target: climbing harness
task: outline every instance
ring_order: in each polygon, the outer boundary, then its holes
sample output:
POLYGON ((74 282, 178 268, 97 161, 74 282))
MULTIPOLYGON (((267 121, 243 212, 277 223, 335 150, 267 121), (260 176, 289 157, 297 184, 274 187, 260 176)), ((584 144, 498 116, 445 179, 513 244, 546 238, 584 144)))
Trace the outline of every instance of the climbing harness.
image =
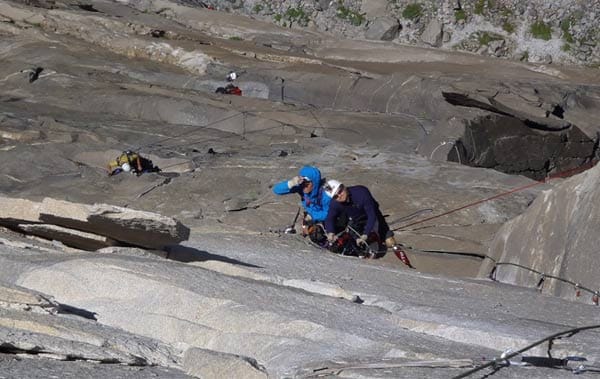
POLYGON ((381 244, 379 238, 375 236, 370 236, 364 244, 357 244, 356 239, 362 235, 348 223, 345 230, 346 234, 350 238, 351 246, 355 249, 356 254, 361 258, 377 258, 380 254, 380 246, 381 244), (370 243, 367 241, 371 241, 370 243))

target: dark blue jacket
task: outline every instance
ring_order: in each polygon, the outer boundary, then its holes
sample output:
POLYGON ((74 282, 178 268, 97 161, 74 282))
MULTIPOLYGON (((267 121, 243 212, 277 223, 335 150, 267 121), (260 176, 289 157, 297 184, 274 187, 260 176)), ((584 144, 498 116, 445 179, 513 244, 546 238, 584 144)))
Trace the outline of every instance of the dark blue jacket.
POLYGON ((278 195, 283 195, 293 193, 299 194, 301 198, 301 203, 303 207, 315 222, 321 222, 326 219, 331 199, 328 195, 326 195, 321 185, 321 175, 320 170, 312 166, 305 166, 300 169, 299 174, 301 176, 309 178, 313 184, 313 190, 308 194, 304 194, 302 190, 302 186, 295 186, 290 189, 288 187, 287 180, 275 184, 273 188, 273 192, 278 195))
POLYGON ((328 232, 335 232, 336 219, 344 213, 355 221, 363 223, 366 218, 366 223, 362 233, 367 235, 372 232, 380 233, 377 229, 378 225, 377 221, 382 220, 383 217, 379 209, 379 205, 373 197, 367 187, 359 185, 355 186, 346 187, 349 193, 349 197, 346 202, 342 203, 335 200, 331 201, 328 214, 325 223, 325 228, 328 232))

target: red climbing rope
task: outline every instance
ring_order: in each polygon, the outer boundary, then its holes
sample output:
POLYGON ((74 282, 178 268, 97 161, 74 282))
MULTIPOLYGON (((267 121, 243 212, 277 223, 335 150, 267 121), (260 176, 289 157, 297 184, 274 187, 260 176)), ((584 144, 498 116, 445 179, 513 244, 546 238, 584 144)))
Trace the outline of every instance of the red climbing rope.
POLYGON ((568 177, 584 171, 594 166, 599 161, 590 161, 590 162, 581 166, 555 174, 549 176, 540 181, 538 181, 519 187, 501 193, 484 199, 479 200, 445 212, 441 214, 432 216, 424 219, 413 222, 409 224, 392 229, 394 231, 402 230, 408 227, 422 223, 451 214, 464 209, 492 200, 539 185, 543 184, 552 179, 568 177))

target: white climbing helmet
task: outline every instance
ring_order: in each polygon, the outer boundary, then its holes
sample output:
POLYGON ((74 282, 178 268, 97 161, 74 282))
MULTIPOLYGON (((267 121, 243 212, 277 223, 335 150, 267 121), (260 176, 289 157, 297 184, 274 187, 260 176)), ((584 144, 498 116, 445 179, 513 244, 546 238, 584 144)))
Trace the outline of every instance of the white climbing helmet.
POLYGON ((335 197, 334 196, 343 184, 337 180, 333 179, 331 179, 326 182, 325 189, 325 193, 331 198, 335 197))
POLYGON ((124 172, 129 172, 131 171, 131 167, 129 163, 123 163, 121 167, 124 172))

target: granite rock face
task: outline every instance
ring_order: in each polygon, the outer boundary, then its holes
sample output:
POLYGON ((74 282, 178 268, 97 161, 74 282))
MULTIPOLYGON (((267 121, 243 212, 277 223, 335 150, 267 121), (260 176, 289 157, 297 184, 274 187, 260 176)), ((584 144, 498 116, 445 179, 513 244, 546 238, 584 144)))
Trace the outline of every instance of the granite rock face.
POLYGON ((490 167, 506 173, 526 175, 537 180, 578 167, 592 160, 598 152, 597 135, 599 128, 593 121, 594 111, 589 112, 585 120, 573 101, 568 101, 577 91, 562 89, 542 84, 525 85, 517 90, 514 86, 501 84, 487 86, 482 83, 473 87, 464 83, 457 83, 442 89, 442 94, 447 102, 459 107, 480 109, 491 113, 466 122, 463 133, 456 133, 452 143, 456 148, 448 151, 447 159, 465 164, 481 167, 490 167))
MULTIPOLYGON (((228 377, 312 377, 317 376, 425 378, 451 378, 487 359, 572 327, 597 323, 598 307, 475 277, 493 238, 505 222, 522 214, 539 194, 560 184, 560 178, 543 183, 490 168, 528 166, 518 159, 533 150, 564 154, 553 161, 579 165, 579 151, 597 156, 597 110, 599 79, 595 70, 562 66, 543 66, 451 51, 402 45, 406 38, 421 43, 420 34, 431 18, 430 6, 404 14, 406 2, 318 1, 218 1, 206 1, 130 0, 81 2, 36 1, 0 2, 0 213, 4 213, 0 235, 0 333, 7 343, 0 359, 4 377, 186 377, 190 375, 228 377), (316 165, 325 177, 369 188, 416 269, 405 267, 391 251, 379 259, 363 260, 319 250, 298 234, 285 234, 286 227, 300 227, 298 196, 275 196, 271 186, 296 175, 305 164, 316 165), (136 150, 165 170, 160 173, 106 175, 106 162, 125 150, 136 150), (362 37, 374 17, 390 17, 404 26, 392 41, 338 38, 339 34, 362 37), (242 96, 215 93, 233 70, 242 96), (457 163, 447 157, 458 150, 458 139, 469 149, 457 163), (460 163, 473 156, 492 167, 474 167, 460 163), (24 355, 36 358, 28 365, 17 360, 24 355)), ((592 330, 533 349, 531 355, 583 356, 593 368, 600 362, 599 333, 592 330)), ((565 370, 511 365, 495 374, 509 378, 564 378, 565 370)), ((443 21, 442 47, 464 37, 458 27, 443 21)), ((484 51, 500 55, 513 46, 509 39, 488 41, 484 51)), ((448 16, 461 6, 458 1, 443 1, 439 10, 448 16)), ((536 154, 531 165, 546 166, 536 154)))
POLYGON ((574 170, 584 165, 594 158, 596 150, 596 145, 595 141, 587 137, 577 127, 559 131, 541 131, 526 124, 512 117, 502 116, 487 116, 480 119, 471 121, 466 125, 464 135, 455 142, 457 148, 449 151, 448 158, 453 161, 478 167, 486 167, 512 174, 524 175, 536 180, 541 180, 545 178, 574 170))
POLYGON ((566 180, 555 188, 544 192, 536 199, 525 213, 506 223, 499 231, 490 246, 490 255, 497 263, 488 260, 482 267, 481 276, 488 276, 495 266, 495 278, 502 282, 539 289, 544 293, 569 299, 589 303, 593 294, 584 290, 579 298, 574 283, 598 292, 600 269, 596 263, 598 249, 596 232, 600 218, 600 166, 596 165, 594 168, 566 180), (561 278, 570 282, 553 279, 549 276, 561 278))
POLYGON ((268 378, 267 371, 253 359, 232 354, 219 353, 209 350, 195 348, 191 348, 186 351, 184 358, 184 367, 187 373, 196 377, 203 378, 233 377, 255 379, 264 379, 268 378))

